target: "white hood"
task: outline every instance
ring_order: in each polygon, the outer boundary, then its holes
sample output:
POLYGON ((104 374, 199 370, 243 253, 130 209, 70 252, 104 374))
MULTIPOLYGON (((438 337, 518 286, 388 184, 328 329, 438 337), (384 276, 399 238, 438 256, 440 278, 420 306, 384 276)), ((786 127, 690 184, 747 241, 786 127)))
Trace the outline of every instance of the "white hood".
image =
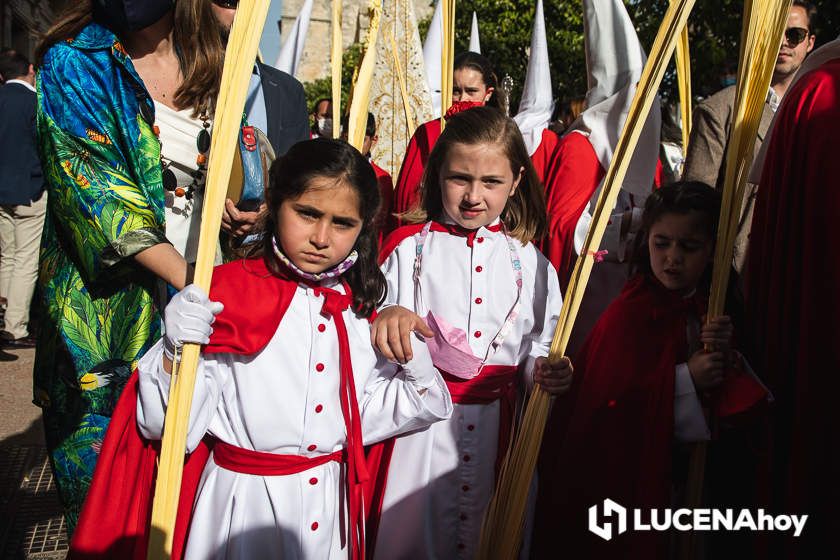
POLYGON ((554 107, 543 5, 543 0, 537 0, 532 33, 528 67, 518 113, 513 118, 519 127, 530 156, 534 153, 540 145, 543 131, 548 127, 554 107))
POLYGON ((442 71, 441 66, 443 39, 442 5, 441 0, 437 0, 434 13, 423 46, 423 55, 425 70, 426 80, 431 96, 434 116, 439 116, 441 113, 441 77, 442 71))
MULTIPOLYGON (((586 97, 586 109, 572 127, 587 133, 599 160, 604 169, 608 168, 631 105, 646 60, 646 56, 622 0, 583 0, 585 44, 588 76, 588 89, 586 97)), ((661 121, 660 104, 657 98, 645 123, 622 188, 627 191, 644 199, 651 191, 659 150, 661 121)))
POLYGON ((471 30, 468 51, 473 52, 480 54, 481 52, 479 33, 477 15, 474 10, 472 16, 471 30))
POLYGON ((313 0, 305 0, 300 12, 289 34, 283 44, 274 67, 293 76, 296 72, 303 54, 304 45, 310 22, 313 6, 313 0))

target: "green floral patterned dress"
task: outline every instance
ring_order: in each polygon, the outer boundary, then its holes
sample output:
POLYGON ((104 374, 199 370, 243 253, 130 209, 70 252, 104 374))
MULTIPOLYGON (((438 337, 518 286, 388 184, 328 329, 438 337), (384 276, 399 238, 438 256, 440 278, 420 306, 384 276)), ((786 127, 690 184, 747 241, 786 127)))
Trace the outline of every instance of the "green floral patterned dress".
POLYGON ((37 124, 41 157, 49 192, 47 216, 42 242, 39 282, 44 296, 45 318, 37 350, 34 377, 34 401, 43 408, 48 450, 71 535, 93 474, 94 467, 113 408, 137 360, 160 336, 160 315, 155 303, 158 280, 133 260, 133 254, 165 241, 164 198, 159 161, 160 145, 148 121, 153 122, 154 106, 131 62, 114 34, 97 24, 90 24, 71 40, 54 45, 46 55, 39 72, 37 124))

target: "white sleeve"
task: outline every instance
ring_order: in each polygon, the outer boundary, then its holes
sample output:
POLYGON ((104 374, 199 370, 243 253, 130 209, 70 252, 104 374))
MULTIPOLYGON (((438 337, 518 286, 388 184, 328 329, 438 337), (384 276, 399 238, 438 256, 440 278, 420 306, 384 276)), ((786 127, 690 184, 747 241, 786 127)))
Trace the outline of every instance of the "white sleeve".
POLYGON ((710 432, 686 362, 676 365, 674 413, 674 435, 677 440, 683 442, 689 442, 706 441, 710 439, 710 432))
MULTIPOLYGON (((643 212, 642 208, 632 208, 631 223, 627 234, 623 236, 621 232, 624 212, 613 213, 603 235, 599 250, 606 250, 605 259, 614 262, 625 262, 628 257, 628 243, 632 236, 640 227, 643 212)), ((575 252, 579 255, 582 250, 592 219, 588 205, 575 226, 574 243, 575 252)))
POLYGON ((386 279, 387 291, 386 297, 383 303, 379 308, 380 310, 393 305, 399 305, 415 312, 414 297, 414 282, 413 275, 416 250, 416 242, 414 237, 408 237, 400 243, 382 264, 381 269, 386 279))
MULTIPOLYGON (((137 421, 141 434, 148 439, 161 439, 169 395, 171 375, 163 370, 163 343, 160 339, 138 362, 138 384, 137 421)), ((200 357, 197 370, 187 437, 187 453, 192 452, 200 443, 216 413, 217 407, 224 384, 230 379, 230 365, 223 362, 231 356, 220 354, 212 354, 200 357)))
POLYGON ((374 373, 369 380, 360 406, 362 419, 363 438, 366 445, 403 433, 425 427, 437 421, 449 418, 454 410, 449 392, 441 375, 433 365, 431 357, 425 343, 415 336, 412 340, 413 359, 403 366, 388 362, 380 356, 374 373))
POLYGON ((534 298, 532 303, 534 311, 534 327, 527 337, 528 352, 523 370, 525 386, 529 392, 533 387, 533 370, 536 359, 540 357, 547 357, 558 321, 563 302, 556 270, 552 264, 540 254, 538 254, 536 275, 534 287, 534 298))

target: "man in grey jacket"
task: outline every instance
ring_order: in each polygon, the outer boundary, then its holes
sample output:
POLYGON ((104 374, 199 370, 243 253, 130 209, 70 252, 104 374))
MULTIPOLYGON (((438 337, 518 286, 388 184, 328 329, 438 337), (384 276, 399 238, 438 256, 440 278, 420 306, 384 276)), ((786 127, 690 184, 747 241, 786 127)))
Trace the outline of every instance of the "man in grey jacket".
MULTIPOLYGON (((734 85, 717 92, 695 107, 692 127, 682 179, 706 183, 718 189, 722 189, 725 173, 725 159, 733 117, 736 89, 734 85)), ((779 52, 760 123, 754 149, 757 154, 770 125, 774 113, 804 60, 814 46, 813 24, 817 9, 808 1, 794 0, 789 12, 785 34, 779 52)), ((757 185, 747 184, 734 254, 735 269, 740 272, 744 263, 757 185)))

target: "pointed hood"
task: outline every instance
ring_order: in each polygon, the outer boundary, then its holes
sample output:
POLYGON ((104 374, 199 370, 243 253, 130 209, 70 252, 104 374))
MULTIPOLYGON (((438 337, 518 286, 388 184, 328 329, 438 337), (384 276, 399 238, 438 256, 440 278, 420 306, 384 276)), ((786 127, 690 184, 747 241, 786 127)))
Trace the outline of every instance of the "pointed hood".
POLYGON ((549 59, 543 5, 543 0, 537 0, 531 40, 529 60, 525 82, 518 112, 514 118, 523 136, 530 155, 536 151, 540 144, 543 132, 549 125, 554 106, 549 63, 549 59))
POLYGON ((474 10, 472 16, 471 30, 468 50, 479 54, 481 53, 479 33, 477 15, 474 10))
MULTIPOLYGON (((622 0, 583 0, 585 44, 588 79, 588 89, 586 97, 586 109, 573 127, 586 132, 603 168, 608 168, 627 116, 647 57, 643 50, 622 0)), ((642 198, 650 194, 659 153, 661 120, 660 105, 657 97, 647 119, 622 188, 642 198)))
POLYGON ((293 76, 294 76, 301 60, 305 41, 309 26, 313 7, 313 0, 305 0, 300 12, 289 34, 283 44, 274 67, 293 76))
POLYGON ((423 46, 423 56, 427 83, 431 94, 433 110, 433 115, 437 116, 441 114, 441 65, 443 41, 443 31, 442 4, 441 0, 437 0, 434 13, 423 46))

